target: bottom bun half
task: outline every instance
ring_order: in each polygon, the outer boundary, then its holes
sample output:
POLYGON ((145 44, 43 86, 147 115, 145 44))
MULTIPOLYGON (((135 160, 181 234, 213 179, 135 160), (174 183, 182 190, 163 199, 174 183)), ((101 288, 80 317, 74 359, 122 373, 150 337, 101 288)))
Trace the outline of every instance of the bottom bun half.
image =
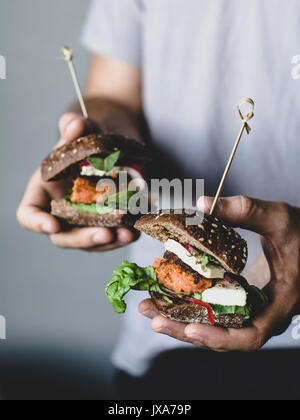
MULTIPOLYGON (((200 305, 193 303, 186 302, 179 299, 170 303, 164 300, 161 295, 154 293, 150 293, 152 299, 154 303, 159 311, 163 316, 172 320, 184 323, 197 323, 211 325, 208 314, 208 310, 204 307, 200 305)), ((244 316, 240 315, 231 314, 227 315, 214 316, 215 326, 226 328, 232 328, 239 329, 243 327, 244 321, 244 316)))
POLYGON ((51 203, 51 214, 56 217, 64 221, 68 224, 73 226, 86 227, 105 227, 109 228, 124 227, 132 228, 137 220, 141 216, 136 216, 129 214, 123 214, 120 212, 116 213, 104 214, 94 214, 86 212, 81 211, 72 207, 64 198, 59 200, 53 200, 51 203))

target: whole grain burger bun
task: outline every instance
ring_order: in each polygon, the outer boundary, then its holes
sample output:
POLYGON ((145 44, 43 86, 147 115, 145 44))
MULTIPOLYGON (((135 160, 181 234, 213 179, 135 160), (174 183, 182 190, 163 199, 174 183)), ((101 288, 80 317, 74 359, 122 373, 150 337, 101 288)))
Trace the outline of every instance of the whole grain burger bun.
POLYGON ((106 156, 119 150, 126 159, 135 163, 145 163, 151 159, 148 149, 142 144, 132 139, 120 135, 110 134, 95 134, 73 140, 54 150, 46 157, 42 163, 41 169, 42 179, 47 182, 50 181, 54 181, 68 176, 73 166, 86 159, 95 155, 106 156))
POLYGON ((136 221, 139 216, 134 216, 129 213, 125 214, 117 210, 114 212, 107 214, 94 214, 86 212, 83 212, 73 207, 64 199, 54 200, 51 203, 51 214, 56 217, 60 219, 68 224, 73 226, 84 227, 105 227, 109 228, 124 227, 133 227, 136 221))
POLYGON ((166 242, 169 238, 184 244, 189 244, 198 249, 213 256, 228 272, 238 275, 242 272, 246 265, 248 256, 247 242, 234 230, 218 218, 198 212, 190 212, 182 211, 179 215, 173 211, 164 211, 162 210, 156 213, 150 213, 140 218, 136 223, 134 227, 138 230, 145 233, 162 242, 166 242), (186 225, 186 217, 192 218, 197 216, 204 221, 196 225, 186 225))
MULTIPOLYGON (((208 310, 204 307, 194 303, 190 303, 186 302, 181 299, 176 299, 172 300, 172 303, 166 302, 161 295, 154 293, 150 293, 152 299, 160 313, 165 317, 178 322, 187 323, 198 323, 211 325, 209 319, 208 310)), ((214 320, 215 326, 239 329, 243 327, 245 317, 237 314, 229 314, 227 315, 214 315, 214 320)))

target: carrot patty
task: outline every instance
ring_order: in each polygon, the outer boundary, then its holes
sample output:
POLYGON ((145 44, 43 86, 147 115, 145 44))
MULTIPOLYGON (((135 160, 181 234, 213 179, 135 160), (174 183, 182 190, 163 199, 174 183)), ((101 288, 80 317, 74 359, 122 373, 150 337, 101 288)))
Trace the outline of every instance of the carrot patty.
POLYGON ((206 278, 197 273, 185 264, 174 254, 170 252, 166 252, 163 258, 157 258, 153 265, 155 272, 160 284, 176 293, 181 294, 188 295, 192 293, 203 293, 206 289, 211 288, 213 284, 212 280, 206 278))
POLYGON ((97 187, 95 183, 89 180, 84 178, 79 177, 75 180, 74 184, 71 197, 71 201, 74 203, 83 204, 91 204, 101 202, 101 196, 105 201, 107 192, 109 187, 105 187, 102 191, 97 191, 97 187))

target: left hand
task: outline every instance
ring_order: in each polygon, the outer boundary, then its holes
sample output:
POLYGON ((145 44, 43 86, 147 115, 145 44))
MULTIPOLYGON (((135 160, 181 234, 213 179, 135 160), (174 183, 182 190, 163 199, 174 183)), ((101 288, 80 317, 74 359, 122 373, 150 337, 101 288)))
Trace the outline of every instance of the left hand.
MULTIPOLYGON (((32 175, 20 204, 17 213, 17 219, 22 227, 31 231, 48 235, 53 245, 63 249, 79 249, 90 252, 101 252, 114 250, 128 245, 138 239, 140 234, 135 231, 125 228, 121 228, 111 229, 99 227, 92 228, 88 227, 72 227, 66 228, 53 216, 49 213, 50 203, 52 199, 61 198, 70 186, 65 180, 54 182, 43 182, 40 168, 32 175)), ((86 120, 79 115, 71 113, 62 116, 59 123, 59 128, 61 136, 57 147, 69 142, 83 135, 93 132, 102 133, 102 128, 95 122, 90 120, 86 120)))
MULTIPOLYGON (((141 302, 139 310, 142 314, 152 319, 151 327, 156 332, 168 335, 176 339, 194 344, 199 347, 206 347, 218 352, 235 351, 254 351, 259 349, 273 336, 281 334, 287 329, 295 315, 299 313, 300 303, 300 210, 283 203, 263 201, 240 196, 220 200, 215 215, 226 221, 232 226, 244 228, 260 234, 265 257, 261 257, 250 269, 247 276, 250 283, 261 284, 266 284, 270 277, 270 281, 265 290, 271 301, 269 306, 245 328, 240 330, 232 329, 224 329, 207 325, 195 324, 185 324, 169 320, 160 315, 150 299, 141 302), (258 281, 253 282, 255 270, 257 270, 258 281)), ((208 212, 212 203, 212 198, 202 197, 199 201, 198 206, 201 211, 208 212)))

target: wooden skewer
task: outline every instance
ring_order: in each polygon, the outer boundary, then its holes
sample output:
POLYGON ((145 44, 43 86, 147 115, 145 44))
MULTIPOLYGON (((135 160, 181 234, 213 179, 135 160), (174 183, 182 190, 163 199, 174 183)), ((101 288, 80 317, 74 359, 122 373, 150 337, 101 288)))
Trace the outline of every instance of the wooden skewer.
POLYGON ((210 214, 211 215, 213 214, 220 196, 230 169, 237 150, 239 144, 244 131, 245 129, 249 136, 251 129, 249 125, 248 126, 248 121, 254 117, 254 109, 255 105, 253 100, 249 98, 243 98, 238 105, 238 111, 240 116, 242 120, 242 126, 239 133, 230 157, 226 167, 218 189, 211 209, 210 214), (241 111, 241 106, 247 103, 251 105, 251 111, 244 117, 241 111))
POLYGON ((73 50, 68 47, 62 47, 61 52, 62 56, 67 63, 68 63, 70 71, 73 81, 78 98, 82 111, 83 115, 87 120, 88 118, 88 114, 84 101, 83 97, 78 80, 78 79, 73 63, 73 59, 74 55, 73 50))

